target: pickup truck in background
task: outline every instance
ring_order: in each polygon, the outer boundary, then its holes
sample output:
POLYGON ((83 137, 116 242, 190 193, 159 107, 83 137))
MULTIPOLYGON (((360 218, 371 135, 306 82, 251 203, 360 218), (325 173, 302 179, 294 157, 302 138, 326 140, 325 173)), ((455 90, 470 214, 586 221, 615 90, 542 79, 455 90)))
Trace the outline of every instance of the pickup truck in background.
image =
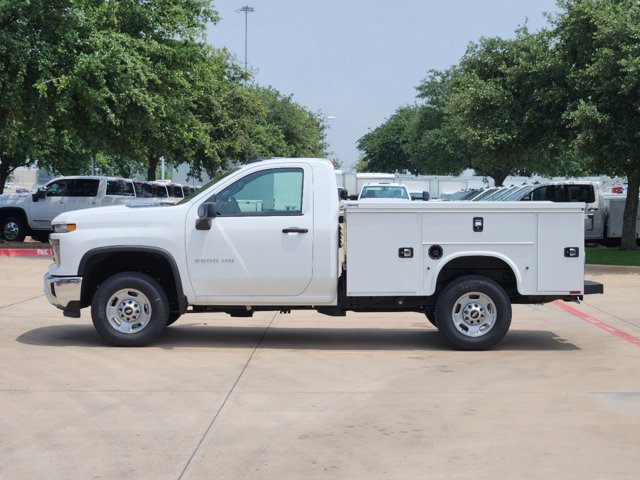
MULTIPOLYGON (((586 243, 597 243, 610 246, 619 245, 622 233, 623 215, 626 196, 621 186, 616 193, 604 193, 600 182, 567 180, 506 187, 493 187, 482 190, 468 191, 462 191, 447 197, 446 201, 457 201, 466 200, 475 202, 484 201, 549 201, 557 203, 579 203, 585 205, 585 212, 584 223, 586 243)), ((637 241, 640 234, 640 206, 636 218, 636 233, 637 241)))
POLYGON ((38 240, 45 241, 52 230, 51 221, 58 215, 66 211, 76 210, 125 203, 135 198, 133 182, 123 178, 88 176, 70 176, 52 180, 32 194, 12 194, 0 195, 0 236, 6 241, 23 241, 27 234, 38 240))
POLYGON ((371 183, 363 186, 358 196, 358 200, 365 201, 411 201, 411 197, 405 185, 394 183, 371 183))
POLYGON ((320 159, 277 159, 247 164, 175 205, 128 205, 108 207, 93 211, 65 212, 55 218, 50 239, 55 258, 44 277, 46 298, 68 317, 79 317, 83 308, 90 307, 93 325, 107 343, 123 346, 142 346, 152 342, 184 313, 224 312, 234 317, 251 317, 254 312, 311 309, 330 316, 343 316, 349 311, 376 312, 410 311, 420 314, 437 327, 443 339, 454 348, 469 350, 487 349, 497 344, 510 329, 513 303, 546 303, 554 300, 579 301, 585 294, 602 293, 603 285, 584 281, 584 204, 541 202, 369 202, 347 201, 340 210, 334 169, 329 161, 320 159))

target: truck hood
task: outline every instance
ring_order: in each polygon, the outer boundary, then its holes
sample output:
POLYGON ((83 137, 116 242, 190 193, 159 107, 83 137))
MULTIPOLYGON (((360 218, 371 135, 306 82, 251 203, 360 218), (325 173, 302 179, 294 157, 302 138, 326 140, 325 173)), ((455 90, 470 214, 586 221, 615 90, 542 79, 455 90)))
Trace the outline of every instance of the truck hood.
POLYGON ((188 203, 178 206, 172 203, 150 202, 146 204, 135 202, 133 206, 125 205, 118 205, 64 212, 53 219, 52 224, 63 223, 76 223, 79 228, 101 228, 134 226, 143 227, 151 223, 158 224, 168 224, 170 220, 183 217, 180 214, 174 215, 175 209, 187 209, 192 206, 188 203), (167 209, 172 209, 172 214, 167 215, 167 209))
POLYGON ((31 200, 31 194, 23 193, 20 194, 16 193, 9 194, 4 194, 0 195, 0 206, 5 206, 22 205, 26 203, 31 200))

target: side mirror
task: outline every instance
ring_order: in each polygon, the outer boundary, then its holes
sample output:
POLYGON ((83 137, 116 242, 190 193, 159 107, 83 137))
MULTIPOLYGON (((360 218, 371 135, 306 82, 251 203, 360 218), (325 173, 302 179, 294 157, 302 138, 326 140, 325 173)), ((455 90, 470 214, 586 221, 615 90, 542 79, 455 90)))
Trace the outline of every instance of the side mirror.
POLYGON ((422 200, 425 201, 426 201, 430 200, 430 195, 428 191, 423 191, 422 194, 422 200))
POLYGON ((211 220, 217 216, 217 208, 215 202, 206 202, 201 205, 198 209, 198 218, 195 225, 196 230, 211 230, 211 220))
POLYGON ((32 194, 32 199, 35 203, 39 201, 39 199, 44 199, 46 196, 46 191, 44 187, 40 187, 36 192, 32 194))
POLYGON ((348 192, 344 189, 339 189, 338 193, 339 195, 339 199, 342 200, 347 200, 348 198, 348 192))
POLYGON ((521 198, 521 201, 531 201, 531 195, 529 194, 526 195, 521 198))

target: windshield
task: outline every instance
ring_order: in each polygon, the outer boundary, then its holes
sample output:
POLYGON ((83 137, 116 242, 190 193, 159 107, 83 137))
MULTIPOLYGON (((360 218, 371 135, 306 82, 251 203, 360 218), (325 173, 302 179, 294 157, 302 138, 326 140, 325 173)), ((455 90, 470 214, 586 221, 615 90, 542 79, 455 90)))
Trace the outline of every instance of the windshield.
POLYGON ((393 198, 410 200, 409 195, 405 187, 401 186, 364 186, 360 195, 360 199, 369 198, 393 198))

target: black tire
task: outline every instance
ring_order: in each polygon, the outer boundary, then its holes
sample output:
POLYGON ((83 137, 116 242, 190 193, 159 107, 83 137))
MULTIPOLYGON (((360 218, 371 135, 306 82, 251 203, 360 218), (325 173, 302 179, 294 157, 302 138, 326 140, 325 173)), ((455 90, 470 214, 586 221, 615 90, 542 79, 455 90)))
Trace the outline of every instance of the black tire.
POLYGON ((171 325, 177 321, 181 316, 181 314, 177 312, 170 312, 168 318, 167 322, 167 326, 171 325))
POLYGON ((3 239, 7 241, 11 241, 22 242, 26 236, 26 226, 20 218, 16 217, 5 217, 0 223, 0 233, 3 239))
POLYGON ((427 309, 425 312, 425 315, 427 319, 433 326, 437 328, 437 322, 435 316, 435 311, 432 307, 431 309, 427 309))
POLYGON ((166 327, 169 317, 169 303, 166 293, 160 283, 148 275, 135 272, 125 272, 113 275, 103 282, 97 289, 93 297, 91 307, 92 320, 95 328, 105 341, 116 346, 145 346, 160 336, 166 327))
POLYGON ((468 275, 455 280, 448 284, 439 296, 436 306, 436 315, 439 331, 447 342, 453 347, 460 350, 483 350, 495 346, 506 334, 510 326, 512 313, 510 300, 503 288, 493 280, 479 275, 468 275))

